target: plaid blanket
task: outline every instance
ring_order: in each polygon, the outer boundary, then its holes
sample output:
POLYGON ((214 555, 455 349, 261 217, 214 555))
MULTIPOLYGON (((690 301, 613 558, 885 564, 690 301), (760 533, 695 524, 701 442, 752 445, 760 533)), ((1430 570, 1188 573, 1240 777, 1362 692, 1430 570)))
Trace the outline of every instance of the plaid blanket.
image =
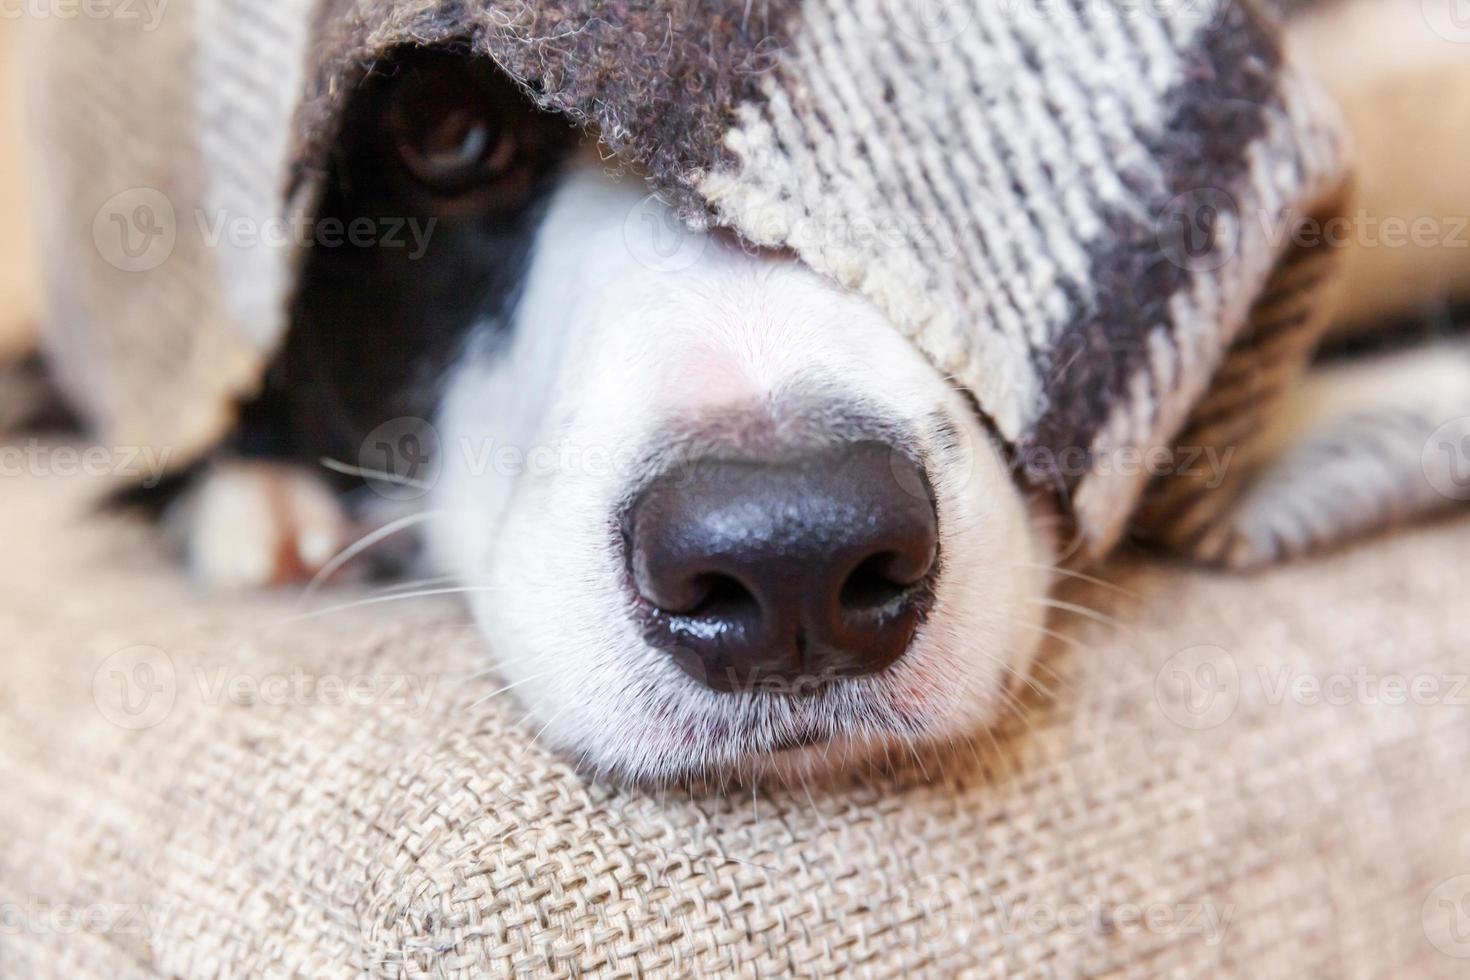
POLYGON ((220 241, 220 223, 241 219, 258 228, 309 217, 347 96, 380 55, 400 45, 461 44, 491 57, 542 105, 585 126, 696 225, 725 225, 757 245, 783 248, 872 301, 944 371, 971 392, 1026 481, 1053 490, 1069 507, 1089 551, 1107 551, 1136 507, 1150 471, 1118 461, 1175 444, 1226 362, 1271 348, 1244 376, 1251 387, 1192 440, 1238 439, 1310 354, 1320 323, 1318 250, 1293 245, 1292 227, 1332 209, 1346 172, 1337 116, 1325 98, 1291 70, 1280 49, 1281 11, 1240 3, 1118 4, 1093 0, 618 0, 276 0, 173 0, 157 19, 51 22, 37 28, 38 134, 47 157, 41 190, 52 313, 50 343, 66 387, 110 443, 168 445, 180 463, 206 449, 228 427, 236 399, 252 390, 283 333, 297 257, 289 235, 220 241))

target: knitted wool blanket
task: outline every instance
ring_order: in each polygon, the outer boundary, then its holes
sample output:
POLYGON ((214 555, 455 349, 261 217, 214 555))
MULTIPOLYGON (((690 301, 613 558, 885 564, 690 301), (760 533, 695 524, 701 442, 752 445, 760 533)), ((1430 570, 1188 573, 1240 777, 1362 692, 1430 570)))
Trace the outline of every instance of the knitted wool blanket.
POLYGON ((969 391, 1027 482, 1053 489, 1074 513, 1081 539, 1094 554, 1112 546, 1146 486, 1148 469, 1119 462, 1181 440, 1239 439, 1312 349, 1321 304, 1311 301, 1319 264, 1290 243, 1292 226, 1329 209, 1346 173, 1336 115, 1324 97, 1291 70, 1280 47, 1281 11, 1238 2, 1122 5, 1084 0, 1004 0, 935 4, 914 0, 458 0, 279 0, 176 0, 160 19, 42 25, 39 123, 53 327, 50 343, 65 386, 110 443, 168 447, 175 465, 201 453, 228 428, 234 403, 253 388, 281 337, 298 257, 291 235, 267 232, 309 219, 346 98, 378 57, 398 46, 458 44, 490 56, 543 106, 584 126, 696 224, 727 225, 753 244, 786 250, 877 304, 939 367, 969 391), (1214 379, 1228 373, 1249 383, 1208 411, 1208 430, 1184 434, 1214 379), (217 232, 235 220, 266 231, 245 242, 217 232), (1256 358, 1252 371, 1221 371, 1234 357, 1256 358))

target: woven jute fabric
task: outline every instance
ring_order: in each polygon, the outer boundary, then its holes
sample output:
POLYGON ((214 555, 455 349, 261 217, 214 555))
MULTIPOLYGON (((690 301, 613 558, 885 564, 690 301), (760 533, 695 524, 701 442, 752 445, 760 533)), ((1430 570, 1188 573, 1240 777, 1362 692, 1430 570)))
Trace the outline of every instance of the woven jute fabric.
POLYGON ((546 749, 486 668, 493 658, 452 599, 430 597, 363 604, 365 593, 324 593, 303 610, 296 595, 204 599, 190 592, 144 525, 92 512, 100 482, 54 475, 0 480, 0 532, 8 547, 0 581, 0 972, 7 976, 830 976, 1463 976, 1470 948, 1461 916, 1470 886, 1470 725, 1466 724, 1463 567, 1470 527, 1464 523, 1383 539, 1330 562, 1302 565, 1247 580, 1123 562, 1110 584, 1068 596, 1108 616, 1053 622, 1069 638, 1044 656, 1024 713, 988 738, 885 777, 848 774, 830 785, 705 793, 641 791, 589 783, 546 749), (1420 703, 1397 703, 1387 678, 1419 679, 1420 703))
POLYGON ((53 356, 71 393, 111 443, 168 445, 180 464, 200 454, 228 428, 235 400, 249 395, 282 335, 298 258, 293 240, 211 243, 210 228, 308 222, 344 110, 370 69, 402 45, 453 45, 491 58, 543 106, 588 129, 617 164, 639 170, 694 223, 728 225, 754 244, 782 249, 869 299, 944 372, 970 391, 1028 480, 1054 490, 1075 512, 1085 545, 1099 555, 1116 541, 1144 483, 1104 463, 1114 455, 1172 443, 1248 323, 1295 228, 1335 200, 1349 170, 1336 110, 1286 60, 1276 4, 930 3, 925 0, 649 0, 612 4, 581 0, 283 0, 174 0, 156 22, 74 21, 37 30, 35 75, 53 356))

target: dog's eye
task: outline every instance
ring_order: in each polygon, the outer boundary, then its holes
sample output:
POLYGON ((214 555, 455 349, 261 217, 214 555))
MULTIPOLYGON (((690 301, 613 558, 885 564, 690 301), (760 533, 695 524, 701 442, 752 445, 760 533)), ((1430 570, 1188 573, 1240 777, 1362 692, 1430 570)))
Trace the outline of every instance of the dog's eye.
POLYGON ((450 59, 409 69, 396 79, 388 109, 389 137, 398 158, 410 175, 433 194, 459 195, 492 182, 509 170, 516 158, 515 141, 506 124, 506 114, 480 77, 458 60, 450 59))

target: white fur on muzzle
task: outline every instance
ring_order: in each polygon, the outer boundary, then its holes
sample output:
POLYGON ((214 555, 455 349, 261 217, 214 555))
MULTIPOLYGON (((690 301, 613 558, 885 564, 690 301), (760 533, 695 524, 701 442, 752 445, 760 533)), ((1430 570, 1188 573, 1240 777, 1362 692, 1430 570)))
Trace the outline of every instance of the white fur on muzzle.
POLYGON ((514 686, 544 736, 600 773, 644 781, 803 768, 968 734, 1005 711, 1009 683, 1027 667, 1040 637, 1052 546, 966 399, 873 307, 787 257, 751 252, 722 235, 686 232, 632 180, 617 182, 590 158, 570 167, 540 223, 521 296, 505 323, 485 324, 453 371, 438 420, 445 462, 429 504, 449 515, 430 524, 430 552, 436 565, 462 579, 505 683, 514 686), (842 444, 849 418, 872 419, 911 442, 901 449, 921 462, 931 484, 943 559, 929 609, 905 655, 882 673, 840 680, 813 692, 713 691, 695 682, 647 640, 632 607, 619 516, 637 491, 715 438, 737 453, 746 432, 797 446, 842 444), (718 437, 701 423, 725 419, 718 437))

